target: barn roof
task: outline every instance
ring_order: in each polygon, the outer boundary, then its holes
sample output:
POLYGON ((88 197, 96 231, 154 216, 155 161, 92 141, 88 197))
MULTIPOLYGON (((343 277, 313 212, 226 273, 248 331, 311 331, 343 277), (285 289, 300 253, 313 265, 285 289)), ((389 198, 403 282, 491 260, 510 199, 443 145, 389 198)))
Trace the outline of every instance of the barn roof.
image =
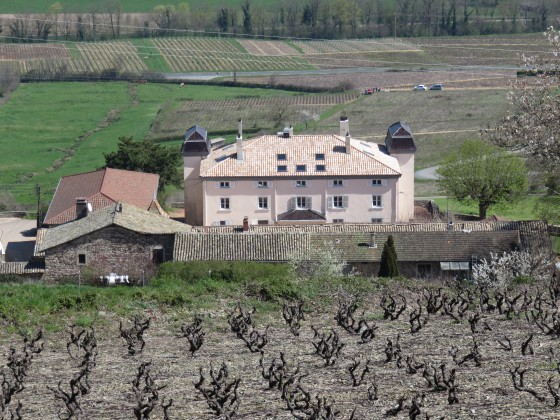
POLYGON ((98 171, 89 172, 62 177, 60 180, 45 217, 44 224, 49 225, 57 225, 69 222, 77 218, 76 209, 76 201, 78 197, 85 198, 92 206, 93 211, 106 207, 120 201, 148 210, 156 199, 159 179, 159 175, 118 169, 106 168, 98 171))
POLYGON ((35 253, 40 253, 46 250, 68 242, 91 233, 110 226, 118 226, 142 234, 172 234, 183 231, 188 231, 192 228, 190 226, 128 204, 120 202, 112 206, 91 213, 85 217, 76 221, 48 229, 43 238, 39 248, 35 253))
POLYGON ((248 232, 242 233, 241 227, 209 228, 196 228, 191 232, 177 234, 175 244, 174 258, 179 261, 202 260, 243 260, 266 261, 287 261, 295 257, 307 259, 318 259, 322 253, 329 253, 349 262, 368 261, 375 262, 380 260, 383 245, 390 234, 393 235, 399 261, 407 262, 426 261, 438 262, 451 261, 470 261, 473 256, 478 259, 488 257, 490 253, 507 252, 528 247, 547 239, 547 223, 538 221, 525 222, 493 222, 489 223, 471 222, 449 225, 445 223, 405 224, 308 225, 296 226, 251 226, 248 232))

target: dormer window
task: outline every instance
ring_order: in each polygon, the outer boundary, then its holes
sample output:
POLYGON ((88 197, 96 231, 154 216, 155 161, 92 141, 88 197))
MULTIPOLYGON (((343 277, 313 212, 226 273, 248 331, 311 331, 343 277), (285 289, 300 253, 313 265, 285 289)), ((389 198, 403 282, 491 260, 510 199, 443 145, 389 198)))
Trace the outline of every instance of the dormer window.
POLYGON ((306 165, 302 165, 300 164, 301 165, 296 165, 296 171, 301 172, 305 172, 306 170, 306 165))
POLYGON ((315 155, 315 159, 318 160, 325 160, 325 154, 323 153, 318 153, 315 155))
POLYGON ((287 155, 284 153, 279 153, 281 154, 277 154, 277 160, 282 161, 288 160, 287 159, 287 155))

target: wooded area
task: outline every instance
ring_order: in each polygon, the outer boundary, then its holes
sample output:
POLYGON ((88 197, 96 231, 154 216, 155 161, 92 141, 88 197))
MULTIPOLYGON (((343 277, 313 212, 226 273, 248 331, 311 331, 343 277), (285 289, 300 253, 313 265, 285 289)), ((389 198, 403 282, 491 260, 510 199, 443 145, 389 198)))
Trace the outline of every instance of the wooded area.
POLYGON ((398 0, 391 2, 379 0, 283 0, 270 5, 257 0, 240 0, 237 5, 213 7, 204 4, 191 7, 187 2, 156 6, 151 13, 125 13, 119 0, 108 0, 100 5, 87 10, 66 8, 59 2, 53 3, 46 13, 34 14, 3 15, 0 24, 0 37, 7 42, 33 42, 57 39, 77 41, 95 41, 125 37, 183 36, 190 33, 208 36, 243 35, 252 36, 327 39, 383 37, 450 36, 498 34, 544 31, 555 22, 560 13, 560 4, 553 0, 539 0, 524 2, 501 0, 398 0))

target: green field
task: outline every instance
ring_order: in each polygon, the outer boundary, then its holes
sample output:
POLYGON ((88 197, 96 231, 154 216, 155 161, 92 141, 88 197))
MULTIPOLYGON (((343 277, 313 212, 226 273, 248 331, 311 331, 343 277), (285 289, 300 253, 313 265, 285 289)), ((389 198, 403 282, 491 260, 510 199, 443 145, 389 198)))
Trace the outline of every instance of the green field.
MULTIPOLYGON (((119 136, 133 136, 137 139, 144 139, 161 107, 168 101, 211 100, 252 96, 277 96, 294 95, 290 92, 260 89, 228 88, 205 86, 190 86, 181 89, 178 85, 161 84, 94 83, 39 83, 21 85, 12 95, 10 100, 0 108, 0 192, 9 191, 22 203, 35 203, 34 185, 39 182, 48 199, 61 176, 95 169, 104 164, 103 153, 115 150, 119 136)), ((192 121, 185 124, 185 129, 196 123, 203 124, 203 121, 192 121)), ((180 140, 178 136, 176 147, 179 151, 180 140)))

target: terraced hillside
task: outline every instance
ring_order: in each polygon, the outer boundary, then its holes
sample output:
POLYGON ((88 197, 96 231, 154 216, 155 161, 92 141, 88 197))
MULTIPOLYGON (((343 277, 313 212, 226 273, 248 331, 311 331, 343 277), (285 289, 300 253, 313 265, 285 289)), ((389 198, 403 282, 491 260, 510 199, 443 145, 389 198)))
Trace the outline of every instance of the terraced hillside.
POLYGON ((0 62, 17 63, 22 74, 32 72, 50 75, 63 73, 76 74, 114 70, 141 73, 146 71, 203 72, 280 71, 286 70, 329 69, 359 67, 378 67, 399 69, 428 68, 435 66, 460 65, 518 66, 522 56, 549 54, 545 38, 540 34, 529 35, 470 37, 396 39, 395 38, 352 40, 267 40, 197 37, 161 38, 89 43, 0 44, 0 62))

